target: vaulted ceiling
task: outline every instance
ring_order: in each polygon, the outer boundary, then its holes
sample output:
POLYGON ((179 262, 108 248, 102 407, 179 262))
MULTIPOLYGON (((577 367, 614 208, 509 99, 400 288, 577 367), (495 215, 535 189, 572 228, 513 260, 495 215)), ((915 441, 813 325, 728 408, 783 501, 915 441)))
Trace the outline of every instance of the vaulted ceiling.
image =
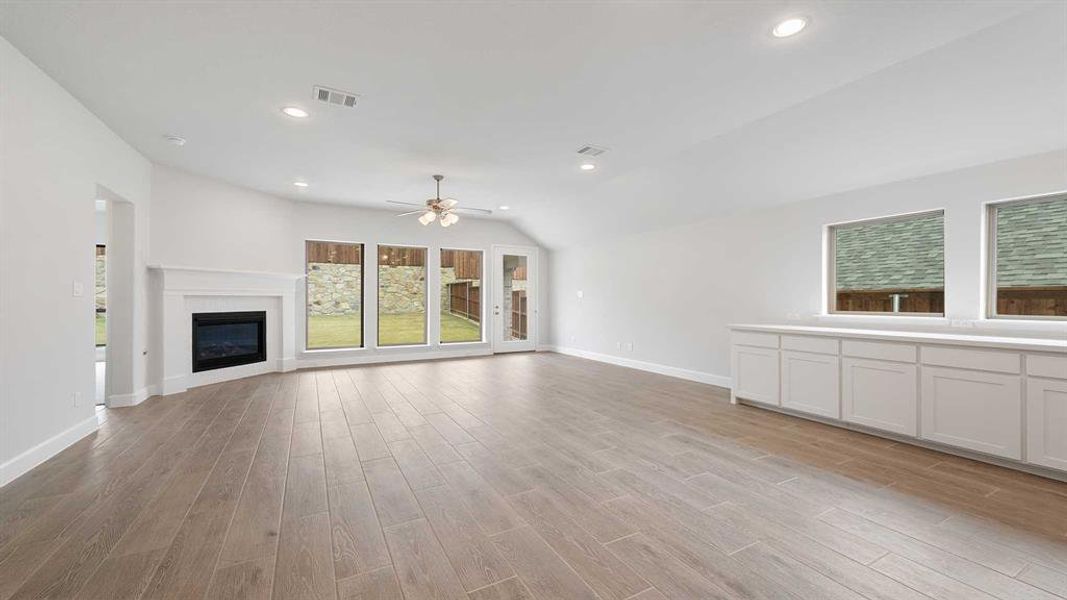
POLYGON ((151 160, 285 197, 384 208, 386 200, 419 201, 432 195, 431 173, 447 174, 443 192, 471 206, 513 208, 492 217, 508 219, 550 247, 580 243, 593 237, 665 227, 744 208, 769 205, 1067 146, 1067 3, 1026 1, 920 2, 870 0, 863 2, 541 3, 78 2, 6 2, 0 5, 0 33, 151 160), (314 84, 361 93, 355 110, 319 104, 311 98, 314 84), (810 27, 793 38, 775 39, 768 32, 779 19, 798 14, 810 17, 810 27), (588 142, 610 148, 592 172, 579 171, 577 149, 588 142), (312 114, 300 122, 279 113, 284 105, 301 105, 312 114), (188 138, 183 148, 164 141, 166 133, 188 138), (304 191, 292 186, 297 178, 311 183, 304 191))

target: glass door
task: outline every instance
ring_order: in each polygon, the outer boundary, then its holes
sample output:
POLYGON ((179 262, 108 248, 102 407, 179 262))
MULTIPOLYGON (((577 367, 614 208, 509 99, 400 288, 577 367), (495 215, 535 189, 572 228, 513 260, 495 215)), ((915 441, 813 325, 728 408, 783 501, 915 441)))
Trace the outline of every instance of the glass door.
POLYGON ((537 315, 536 302, 537 297, 536 282, 536 248, 497 246, 494 250, 493 266, 494 272, 493 319, 493 352, 530 351, 536 348, 537 315))

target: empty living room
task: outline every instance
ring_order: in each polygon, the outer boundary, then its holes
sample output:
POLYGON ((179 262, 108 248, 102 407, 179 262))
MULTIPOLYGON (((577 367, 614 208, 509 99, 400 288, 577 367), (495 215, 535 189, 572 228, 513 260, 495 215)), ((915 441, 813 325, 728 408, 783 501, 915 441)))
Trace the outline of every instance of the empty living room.
POLYGON ((1067 0, 0 0, 0 600, 272 599, 277 600, 1067 600, 1067 0))

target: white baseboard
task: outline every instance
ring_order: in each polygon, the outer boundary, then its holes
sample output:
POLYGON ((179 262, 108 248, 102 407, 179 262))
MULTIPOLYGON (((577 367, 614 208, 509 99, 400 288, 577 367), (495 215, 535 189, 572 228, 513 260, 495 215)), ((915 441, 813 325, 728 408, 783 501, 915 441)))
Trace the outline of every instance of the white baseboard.
POLYGON ((115 408, 135 406, 139 404, 154 394, 156 386, 150 385, 135 392, 127 394, 114 394, 108 397, 106 403, 109 408, 115 408))
POLYGON ((482 343, 478 345, 466 348, 437 349, 425 351, 405 352, 388 352, 343 356, 335 356, 325 355, 312 358, 306 356, 296 361, 296 368, 300 369, 324 367, 351 366, 357 366, 363 364, 375 364, 417 361, 484 356, 492 354, 492 349, 482 343))
POLYGON ((637 360, 566 347, 546 345, 538 348, 563 354, 659 374, 677 378, 721 387, 729 389, 732 383, 731 377, 726 376, 637 360))
POLYGON ((29 449, 8 461, 0 465, 0 487, 5 485, 39 465, 81 439, 97 430, 99 424, 97 416, 93 414, 92 416, 29 449))

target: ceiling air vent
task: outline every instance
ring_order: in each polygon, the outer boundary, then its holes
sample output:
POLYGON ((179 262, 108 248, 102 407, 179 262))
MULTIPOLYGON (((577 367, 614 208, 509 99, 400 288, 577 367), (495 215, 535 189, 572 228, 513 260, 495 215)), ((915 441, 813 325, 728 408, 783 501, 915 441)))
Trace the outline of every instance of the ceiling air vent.
POLYGON ((321 102, 349 108, 355 108, 359 97, 359 94, 338 90, 321 86, 314 86, 313 90, 315 99, 321 102))
POLYGON ((607 148, 600 147, 592 145, 585 145, 577 150, 578 154, 586 156, 593 157, 599 156, 607 152, 607 148))

